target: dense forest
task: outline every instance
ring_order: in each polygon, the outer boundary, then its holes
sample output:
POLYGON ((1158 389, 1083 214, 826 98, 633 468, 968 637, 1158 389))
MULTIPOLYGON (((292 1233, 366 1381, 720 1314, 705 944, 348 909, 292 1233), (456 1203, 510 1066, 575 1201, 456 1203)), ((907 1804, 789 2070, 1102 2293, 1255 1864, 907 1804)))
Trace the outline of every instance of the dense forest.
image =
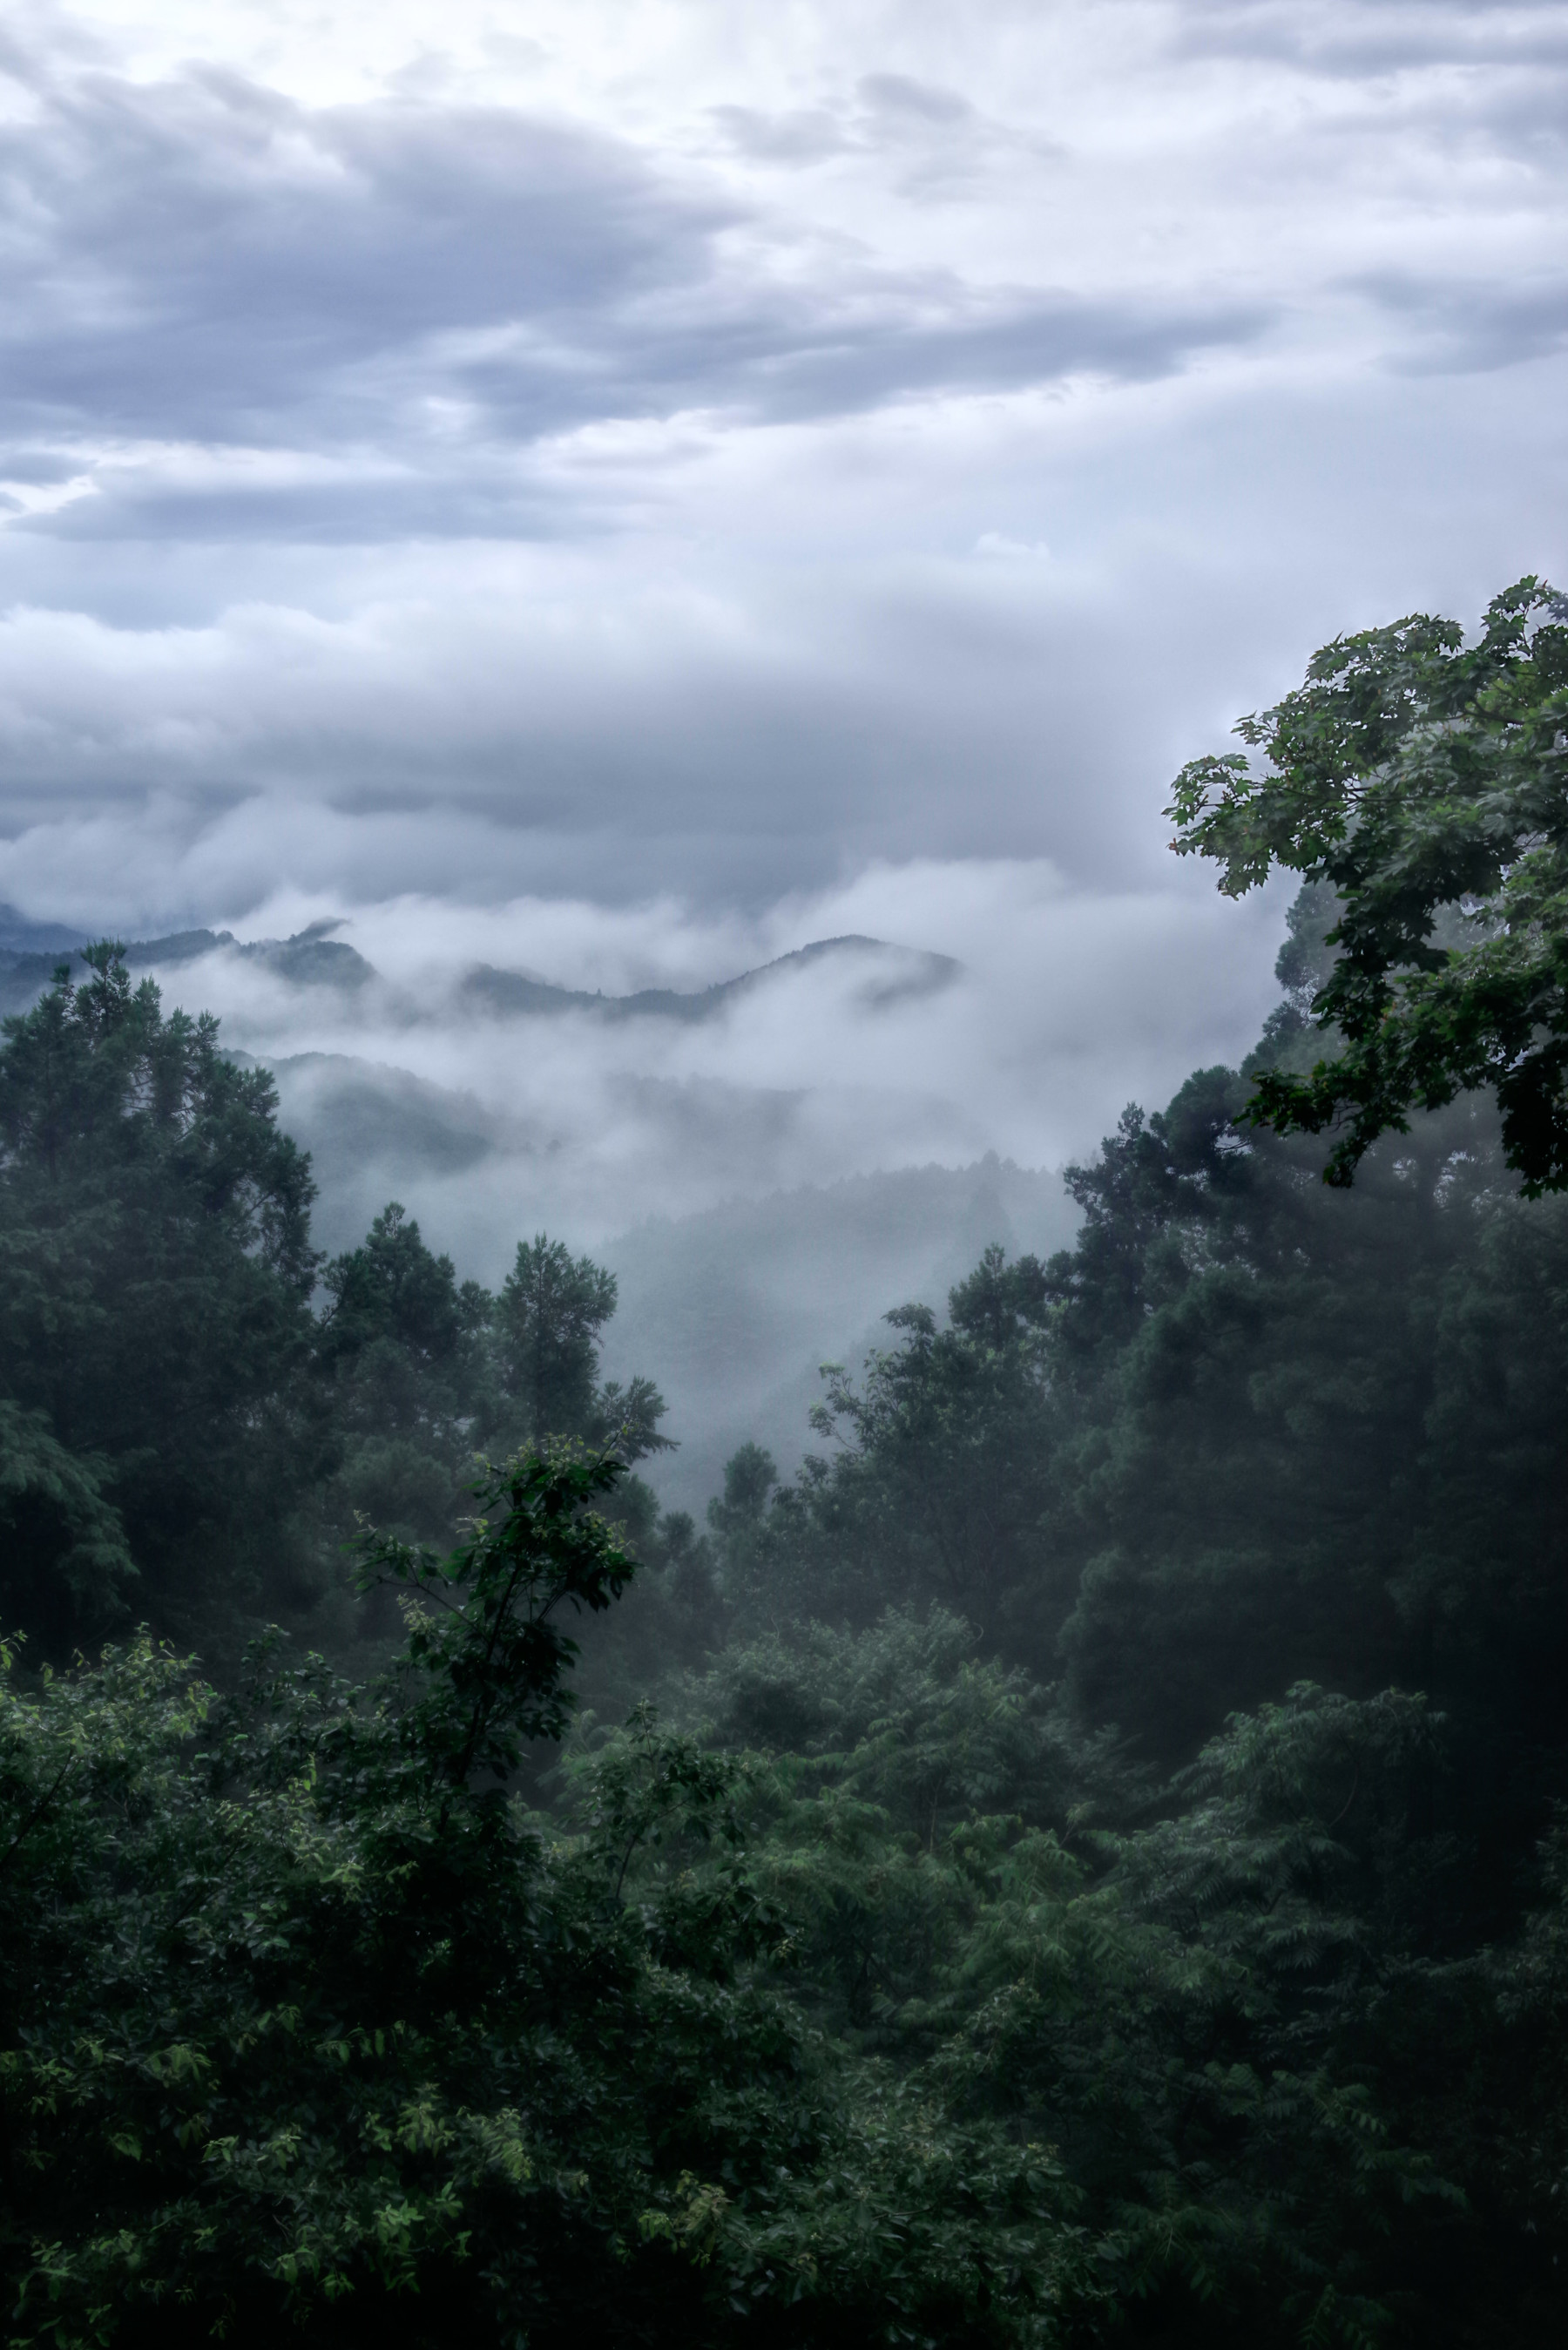
POLYGON ((278 1125, 275 1090, 101 944, 5 1030, 0 1057, 0 2249, 14 2344, 348 2344, 950 2345, 1557 2344, 1568 2328, 1568 613, 1530 581, 1495 602, 1478 642, 1422 619, 1328 647, 1298 691, 1177 784, 1177 847, 1219 858, 1225 889, 1296 872, 1277 1007, 1244 1067, 1204 1069, 1068 1172, 1078 1238, 1045 1261, 990 1249, 943 1301, 892 1302, 880 1350, 825 1373, 814 1449, 795 1469, 747 1444, 699 1523, 637 1474, 670 1439, 655 1378, 600 1376, 615 1280, 547 1235, 524 1238, 498 1293, 465 1280, 395 1202, 340 1256, 312 1247, 312 1170, 278 1125))

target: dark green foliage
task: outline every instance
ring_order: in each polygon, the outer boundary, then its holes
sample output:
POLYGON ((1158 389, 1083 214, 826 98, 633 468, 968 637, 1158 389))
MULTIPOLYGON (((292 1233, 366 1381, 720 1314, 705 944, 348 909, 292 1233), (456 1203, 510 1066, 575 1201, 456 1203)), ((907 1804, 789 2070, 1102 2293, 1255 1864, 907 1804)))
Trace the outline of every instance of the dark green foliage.
MULTIPOLYGON (((1391 1695, 1357 1705, 1302 1687, 1282 1705, 1232 1721, 1180 1787, 1181 1808, 1152 1826, 1106 1838, 1075 1865, 1047 1842, 1013 1846, 965 1954, 968 2019, 947 2061, 950 2075, 1051 2135, 1084 2192, 1121 2300, 1147 2306, 1166 2338, 1203 2343, 1379 2339, 1395 2318, 1407 2337, 1450 2340, 1448 2245, 1468 2218, 1468 2194, 1427 2149, 1459 2150, 1425 2108, 1446 2084, 1429 2033, 1441 2034, 1456 1995, 1421 1946, 1431 1859, 1405 1835, 1431 1738, 1421 1700, 1391 1695)), ((1478 1981, 1489 2043, 1506 2036, 1478 1981)))
POLYGON ((109 1465, 104 1459, 70 1454, 52 1435, 47 1414, 0 1401, 0 1599, 7 1621, 32 1623, 48 1646, 61 1648, 76 1627, 121 1615, 134 1595, 138 1578, 119 1514, 103 1495, 109 1465))
POLYGON ((752 1441, 740 1448, 725 1464, 723 1491, 708 1502, 707 1521, 720 1552, 727 1585, 739 1593, 755 1583, 761 1570, 761 1557, 767 1535, 766 1513, 779 1482, 777 1464, 763 1448, 752 1441))
MULTIPOLYGON (((120 950, 109 943, 84 951, 85 986, 64 975, 28 1014, 5 1020, 0 1060, 0 1582, 8 1623, 57 1659, 137 1615, 161 1635, 198 1638, 213 1667, 232 1673, 247 1634, 270 1617, 312 1628, 337 1647, 394 1628, 387 1607, 350 1612, 344 1555, 366 1519, 409 1541, 450 1542, 462 1516, 476 1453, 505 1451, 534 1430, 610 1445, 628 1462, 664 1447, 662 1399, 649 1378, 599 1384, 598 1336, 616 1302, 614 1278, 544 1237, 525 1246, 500 1299, 457 1274, 392 1201, 359 1245, 325 1265, 309 1245, 310 1165, 277 1128, 271 1078, 223 1058, 214 1019, 164 1014, 151 981, 133 989, 120 950)), ((628 1491, 651 1555, 670 1546, 644 1490, 628 1491)), ((690 1572, 682 1584, 696 1655, 701 1599, 690 1572)))
MULTIPOLYGON (((449 1541, 463 1523, 475 1456, 505 1451, 521 1439, 562 1441, 605 1449, 625 1466, 670 1444, 658 1429, 665 1406, 652 1380, 599 1381, 599 1333, 615 1307, 614 1278, 543 1235, 519 1247, 516 1266, 498 1298, 471 1281, 459 1284, 451 1258, 434 1255, 396 1201, 377 1217, 362 1246, 328 1264, 317 1354, 343 1449, 340 1465, 318 1501, 319 1541, 344 1546, 368 1521, 408 1544, 449 1541)), ((647 1484, 630 1476, 617 1487, 617 1528, 647 1571, 635 1594, 591 1638, 585 1677, 593 1702, 624 1711, 640 1692, 649 1656, 693 1663, 721 1633, 721 1610, 708 1547, 685 1513, 663 1513, 647 1484)), ((391 1628, 385 1604, 361 1615, 355 1630, 391 1628)))
MULTIPOLYGON (((1131 1212, 1093 1195, 1083 1250, 1054 1269, 1076 1407, 1073 1437, 1060 1462, 1072 1495, 1057 1528, 1083 1560, 1083 1578, 1064 1638, 1085 1704, 1158 1737, 1169 1753, 1210 1727, 1227 1704, 1252 1703, 1299 1672, 1364 1692, 1393 1677, 1449 1691, 1449 1658, 1466 1674, 1476 1661, 1453 1618, 1440 1622, 1414 1604, 1424 1565, 1454 1531, 1444 1491, 1454 1461, 1437 1435, 1438 1394, 1459 1369, 1443 1337, 1443 1320, 1485 1283, 1490 1140, 1479 1120, 1424 1126, 1397 1162, 1386 1149, 1367 1164, 1353 1203, 1325 1194, 1287 1147, 1267 1140, 1240 1151, 1217 1114, 1227 1096, 1239 1108, 1242 1087, 1211 1076, 1192 1082, 1164 1120, 1127 1121, 1106 1156, 1138 1159, 1141 1181, 1165 1196, 1131 1212)), ((1508 1645, 1560 1636, 1549 1617, 1495 1627, 1508 1645)), ((1461 1573, 1490 1581, 1493 1564, 1472 1552, 1461 1573)), ((1501 1495, 1496 1464, 1481 1471, 1495 1506, 1501 1495)))
POLYGON ((616 1277, 587 1257, 573 1258, 564 1244, 539 1233, 532 1243, 519 1243, 514 1263, 496 1298, 487 1302, 496 1386, 487 1425, 511 1440, 539 1443, 561 1435, 610 1446, 628 1465, 671 1446, 658 1428, 666 1406, 652 1380, 639 1375, 625 1384, 597 1381, 600 1333, 616 1310, 616 1277))
POLYGON ((493 1301, 475 1283, 458 1284, 451 1258, 433 1255, 400 1204, 392 1201, 376 1219, 363 1244, 327 1265, 323 1281, 330 1302, 322 1320, 317 1357, 329 1386, 344 1456, 326 1502, 327 1525, 338 1543, 349 1538, 361 1517, 412 1540, 440 1541, 449 1535, 462 1509, 480 1423, 486 1437, 498 1410, 488 1333, 493 1301))
POLYGON ((275 1131, 270 1095, 99 951, 92 983, 11 1024, 0 1067, 0 1595, 39 1663, 125 1613, 212 1626, 331 1588, 331 1554, 354 1543, 366 1597, 315 1607, 358 1680, 272 1645, 221 1695, 145 1634, 69 1675, 10 1673, 0 1698, 0 2246, 16 2344, 339 2343, 899 2345, 1546 2350, 1568 2334, 1568 1202, 1552 1198, 1555 918, 1540 879, 1554 856, 1561 615, 1534 590, 1500 600, 1479 650, 1425 621, 1334 649, 1266 723, 1274 773, 1189 771, 1190 842, 1224 855, 1238 888, 1279 858, 1306 872, 1278 966, 1284 998, 1242 1070, 1199 1070, 1154 1115, 1131 1106, 1095 1161, 1068 1170, 1079 1236, 1047 1263, 991 1248, 946 1301, 903 1305, 859 1376, 828 1366, 816 1454, 788 1480, 758 1443, 734 1452, 702 1529, 628 1471, 663 1441, 657 1388, 598 1378, 614 1279, 540 1235, 496 1299, 458 1275, 394 1202, 313 1287, 308 1171, 275 1131), (1353 1110, 1332 1187, 1295 1128, 1353 1110), (1454 1045, 1478 1005, 1495 1024, 1480 1060, 1454 1045))
POLYGON ((7 1421, 7 1451, 21 1445, 35 1465, 6 1475, 23 1513, 9 1600, 57 1653, 111 1618, 127 1593, 127 1550, 140 1575, 135 1604, 168 1627, 202 1630, 222 1647, 226 1612, 286 1603, 311 1574, 289 1531, 295 1503, 321 1469, 324 1439, 304 1380, 313 1341, 309 1167, 275 1124, 275 1095, 265 1072, 242 1073, 220 1055, 214 1021, 163 1014, 151 982, 133 989, 114 948, 89 949, 89 983, 59 985, 26 1015, 6 1018, 0 1060, 0 1393, 23 1417, 7 1421), (225 1572, 222 1608, 203 1584, 215 1559, 225 1572))
POLYGON ((1562 1209, 1512 1195, 1486 1105, 1459 1103, 1368 1154, 1353 1194, 1324 1190, 1301 1144, 1238 1129, 1246 1081, 1222 1068, 1196 1074, 1162 1114, 1128 1110, 1096 1163, 1068 1170, 1084 1218, 1077 1246, 1042 1266, 988 1260, 951 1298, 946 1327, 923 1307, 898 1314, 902 1347, 873 1357, 860 1384, 830 1373, 827 1422, 846 1443, 759 1504, 742 1478, 713 1513, 728 1596, 749 1625, 824 1615, 863 1623, 891 1599, 940 1596, 1046 1677, 1065 1669, 1084 1719, 1120 1724, 1147 1753, 1179 1764, 1237 1708, 1254 1706, 1302 1677, 1364 1697, 1392 1682, 1427 1690, 1452 1714, 1467 1752, 1472 1826, 1563 1778, 1557 1691, 1568 1665, 1568 1564, 1560 1503, 1568 1430, 1568 1286, 1562 1209))
POLYGON ((535 1438, 581 1431, 593 1413, 599 1331, 616 1310, 615 1277, 585 1258, 573 1259, 566 1247, 540 1233, 532 1243, 519 1243, 514 1266, 503 1285, 495 1315, 506 1391, 517 1399, 528 1432, 535 1438))
POLYGON ((1463 1089, 1493 1088, 1501 1112, 1504 1156, 1531 1196, 1568 1184, 1568 605, 1542 582, 1528 577, 1491 602, 1479 642, 1468 648, 1457 625, 1423 615, 1334 643, 1314 657, 1304 686, 1236 730, 1268 763, 1257 775, 1241 753, 1191 763, 1178 778, 1171 807, 1178 853, 1215 857, 1227 894, 1241 895, 1280 864, 1338 892, 1337 958, 1313 998, 1313 1016, 1336 1033, 1344 1049, 1303 1076, 1273 1067, 1261 1072, 1250 1114, 1281 1132, 1345 1128, 1328 1159, 1327 1180, 1348 1184, 1371 1141, 1389 1128, 1404 1132, 1411 1107, 1440 1108, 1463 1089))
MULTIPOLYGON (((1561 1836, 1527 1877, 1523 1929, 1504 1949, 1480 1949, 1456 1899, 1456 1846, 1430 1825, 1432 1779, 1448 1766, 1447 1731, 1420 1698, 1392 1691, 1354 1701, 1305 1686, 1226 1727, 1169 1788, 1156 1789, 1105 1738, 1085 1738, 1050 1693, 978 1650, 973 1631, 939 1612, 731 1651, 694 1694, 722 1750, 762 1746, 746 1765, 752 1868, 762 1894, 790 1924, 793 1989, 846 2048, 877 2052, 938 2108, 1055 2149, 1097 2282, 1131 2336, 1214 2349, 1259 2342, 1547 2343, 1568 2314, 1561 2275, 1562 2047, 1550 2037, 1565 1995, 1561 1836)), ((1064 2340, 1102 2339, 1107 2313, 1077 2277, 1061 2317, 1064 2340)))
POLYGON ((1038 2343, 1077 2256, 1053 2164, 981 2120, 946 2127, 885 2074, 837 2063, 761 1971, 784 1930, 744 1863, 733 1765, 641 1720, 577 1781, 577 1829, 554 1834, 522 1813, 504 1784, 524 1741, 561 1723, 564 1606, 601 1608, 632 1572, 597 1511, 619 1472, 605 1461, 531 1458, 493 1479, 472 1539, 443 1562, 390 1545, 370 1555, 410 1594, 410 1638, 393 1671, 359 1691, 313 1664, 221 1700, 144 1639, 82 1676, 5 1693, 0 1726, 0 2082, 6 2160, 0 2233, 17 2343, 269 2343, 295 2323, 311 2342, 529 2343, 730 2341, 1038 2343))
POLYGON ((764 1523, 760 1508, 773 1465, 753 1448, 732 1460, 714 1522, 741 1595, 765 1615, 828 1612, 864 1620, 888 1602, 914 1594, 941 1596, 992 1629, 999 1628, 1011 1596, 1037 1569, 1037 1532, 1048 1496, 1047 1300, 1044 1271, 1032 1257, 1009 1266, 994 1246, 968 1280, 951 1291, 948 1328, 921 1304, 896 1309, 886 1317, 904 1336, 901 1347, 871 1356, 858 1388, 837 1365, 826 1367, 826 1397, 812 1416, 818 1433, 841 1446, 836 1456, 808 1458, 795 1483, 774 1495, 764 1523))
POLYGON ((421 1242, 417 1223, 406 1221, 401 1204, 393 1201, 375 1219, 364 1244, 328 1265, 324 1279, 332 1299, 327 1355, 356 1355, 379 1341, 393 1344, 404 1358, 425 1369, 452 1364, 462 1340, 484 1316, 476 1307, 483 1294, 472 1284, 460 1295, 451 1257, 435 1257, 421 1242))

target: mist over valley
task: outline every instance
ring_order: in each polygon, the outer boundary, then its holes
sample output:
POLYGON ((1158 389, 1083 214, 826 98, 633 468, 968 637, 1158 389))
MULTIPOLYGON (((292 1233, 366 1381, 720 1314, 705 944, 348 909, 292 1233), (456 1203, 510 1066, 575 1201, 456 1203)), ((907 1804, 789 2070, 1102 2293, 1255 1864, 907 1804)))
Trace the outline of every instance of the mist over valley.
MULTIPOLYGON (((975 983, 956 957, 855 936, 818 941, 708 987, 598 993, 487 963, 419 966, 389 980, 344 935, 367 927, 325 917, 289 939, 244 941, 202 928, 126 945, 129 968, 154 978, 171 1006, 224 1004, 222 1037, 244 1066, 265 1066, 278 1083, 281 1123, 309 1153, 319 1191, 313 1230, 330 1253, 351 1248, 387 1201, 396 1198, 464 1274, 498 1284, 521 1240, 542 1229, 593 1253, 619 1282, 618 1311, 606 1336, 606 1368, 623 1376, 656 1365, 678 1451, 649 1465, 653 1482, 670 1503, 701 1512, 736 1445, 754 1437, 789 1461, 815 1445, 807 1421, 825 1360, 857 1360, 880 1339, 887 1308, 914 1297, 938 1305, 988 1244, 1047 1254, 1068 1241, 1076 1219, 1057 1166, 1028 1169, 998 1158, 985 1128, 985 1103, 999 1073, 954 1064, 989 1009, 971 1001, 947 1036, 930 999, 975 983), (927 1078, 949 1076, 954 1095, 895 1083, 924 1060, 927 1078), (765 1084, 767 1058, 783 1050, 794 1085, 765 1084), (556 1074, 565 1060, 574 1074, 566 1118, 556 1074)), ((79 936, 59 927, 43 945, 15 912, 0 927, 0 1004, 16 1010, 37 999, 65 952, 80 980, 79 936)), ((1060 1148, 1084 1107, 1056 1107, 1028 1139, 1060 1148)))
POLYGON ((653 0, 33 0, 0 28, 0 2350, 1563 2350, 1568 2311, 1568 27, 1560 0, 794 0, 784 10, 653 0))

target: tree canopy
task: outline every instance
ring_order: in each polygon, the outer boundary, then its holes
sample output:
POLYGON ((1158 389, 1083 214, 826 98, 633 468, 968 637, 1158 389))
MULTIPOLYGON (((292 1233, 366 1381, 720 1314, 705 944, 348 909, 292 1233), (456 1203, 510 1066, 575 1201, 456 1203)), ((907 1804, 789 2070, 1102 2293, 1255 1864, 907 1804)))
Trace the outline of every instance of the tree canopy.
POLYGON ((84 1674, 17 1690, 9 1651, 0 1697, 0 2100, 5 2146, 0 2236, 17 2344, 274 2343, 292 2321, 312 2343, 365 2342, 377 2330, 413 2344, 960 2340, 1044 2345, 1065 2276, 1081 2263, 1053 2161, 977 2118, 932 2137, 929 2107, 863 2064, 846 2071, 768 1969, 789 1930, 744 1860, 741 1764, 643 1720, 577 1775, 572 1834, 526 1814, 505 1786, 526 1742, 564 1726, 565 1610, 605 1608, 634 1572, 600 1513, 621 1472, 613 1461, 522 1457, 483 1486, 472 1536, 445 1558, 389 1542, 369 1546, 366 1574, 391 1575, 410 1600, 403 1652, 366 1689, 260 1655, 249 1687, 224 1700, 144 1638, 84 1674))
POLYGON ((1530 1196, 1568 1186, 1568 603, 1530 577, 1493 599, 1474 645, 1453 622, 1424 615, 1335 640, 1312 659, 1304 685, 1236 729, 1262 766, 1236 753, 1193 761, 1177 779, 1171 808, 1178 852, 1215 858, 1225 894, 1242 895, 1281 865, 1337 893, 1334 965, 1314 1000, 1313 1014, 1341 1048, 1305 1072, 1262 1070, 1248 1114, 1281 1132, 1339 1130, 1326 1170, 1331 1183, 1346 1183, 1377 1134, 1406 1129, 1412 1108, 1438 1109, 1464 1089, 1493 1088, 1500 1107, 1504 1156, 1530 1196))
POLYGON ((1202 1068, 1065 1171, 1078 1234, 1046 1261, 994 1244, 941 1296, 889 1300, 883 1343, 826 1378, 799 1466, 742 1443, 700 1525, 636 1471, 668 1441, 653 1380, 600 1376, 614 1279, 547 1233, 522 1243, 499 1294, 473 1282, 397 1201, 330 1262, 310 1245, 311 1170, 278 1128, 271 1087, 99 949, 0 1042, 0 2296, 13 2350, 182 2350, 186 2344, 639 2345, 690 2350, 1083 2350, 1120 2341, 1177 2350, 1555 2350, 1568 2325, 1568 1201, 1555 1196, 1552 859, 1562 615, 1532 582, 1495 605, 1480 646, 1424 620, 1335 647, 1256 733, 1272 764, 1188 771, 1189 845, 1223 855, 1233 887, 1297 860, 1276 1007, 1241 1068, 1202 1068), (1449 1049, 1494 980, 1515 1007, 1479 1061, 1449 1049), (1326 1188, 1313 1135, 1344 1114, 1345 1130, 1326 1188))
MULTIPOLYGON (((152 981, 132 987, 119 948, 105 941, 84 954, 90 979, 78 987, 63 967, 52 990, 0 1031, 0 1588, 8 1623, 56 1660, 139 1618, 166 1638, 198 1642, 212 1669, 234 1670, 248 1636, 274 1618, 339 1641, 357 1620, 343 1558, 362 1517, 411 1540, 450 1540, 465 1511, 476 1455, 507 1453, 534 1434, 609 1441, 627 1463, 662 1448, 663 1400, 650 1378, 601 1382, 598 1337, 616 1304, 613 1276, 544 1235, 524 1245, 499 1296, 458 1275, 398 1201, 389 1202, 359 1245, 327 1262, 310 1243, 310 1160, 279 1128, 272 1078, 225 1055, 215 1019, 165 1012, 152 981)), ((658 1505, 634 1481, 624 1493, 648 1554, 659 1551, 658 1505)))
POLYGON ((230 1569, 229 1594, 253 1604, 264 1581, 280 1596, 309 1575, 289 1529, 296 1503, 323 1468, 322 1431, 306 1376, 315 1335, 310 1302, 319 1264, 308 1234, 313 1187, 307 1161, 275 1124, 276 1093, 265 1071, 240 1069, 219 1050, 216 1020, 163 1014, 151 982, 133 988, 116 948, 89 949, 90 982, 75 988, 67 973, 29 1014, 6 1018, 0 1057, 0 1394, 9 1405, 0 1489, 14 1497, 4 1585, 11 1617, 64 1652, 132 1604, 171 1629, 213 1634, 210 1571, 215 1555, 230 1569))

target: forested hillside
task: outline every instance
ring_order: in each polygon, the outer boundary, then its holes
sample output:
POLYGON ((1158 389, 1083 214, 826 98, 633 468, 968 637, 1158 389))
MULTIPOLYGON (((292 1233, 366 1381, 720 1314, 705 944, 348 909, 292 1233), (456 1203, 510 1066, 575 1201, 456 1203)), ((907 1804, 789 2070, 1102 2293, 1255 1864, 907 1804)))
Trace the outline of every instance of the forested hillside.
MULTIPOLYGON (((269 1076, 225 1061, 215 1024, 170 1014, 107 944, 5 1029, 0 1061, 0 2049, 8 2338, 19 2343, 306 2342, 991 2345, 1557 2344, 1568 2324, 1568 1204, 1557 1181, 1564 976, 1563 754, 1568 627, 1546 593, 1514 593, 1475 650, 1428 621, 1332 648, 1257 733, 1281 782, 1268 854, 1303 877, 1279 965, 1282 1001, 1245 1067, 1203 1069, 1067 1175, 1082 1220, 1075 1246, 1044 1258, 988 1248, 947 1296, 890 1302, 882 1347, 824 1376, 814 1448, 798 1464, 742 1445, 702 1516, 662 1510, 635 1468, 668 1441, 655 1374, 604 1378, 615 1278, 545 1235, 524 1235, 499 1291, 464 1280, 395 1203, 334 1259, 312 1248, 310 1166, 279 1128, 269 1076)), ((1184 841, 1243 860, 1251 771, 1214 764, 1178 786, 1184 841)))

